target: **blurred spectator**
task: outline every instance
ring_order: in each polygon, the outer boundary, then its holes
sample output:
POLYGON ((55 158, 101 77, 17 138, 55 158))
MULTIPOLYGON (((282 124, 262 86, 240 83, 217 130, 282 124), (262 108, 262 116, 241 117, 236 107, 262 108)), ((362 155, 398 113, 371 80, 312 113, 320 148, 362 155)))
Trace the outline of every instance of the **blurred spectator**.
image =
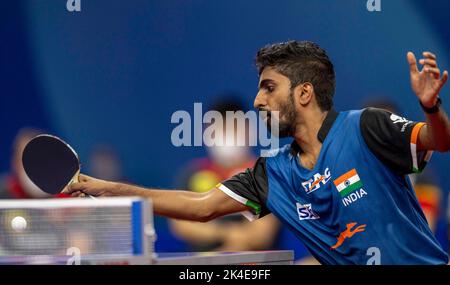
POLYGON ((102 179, 113 181, 126 181, 123 174, 121 161, 116 151, 109 145, 101 144, 94 147, 91 153, 89 158, 88 165, 89 174, 95 177, 102 179))
POLYGON ((422 174, 411 174, 410 177, 411 181, 414 186, 414 189, 419 202, 426 217, 431 230, 435 233, 439 218, 442 213, 441 211, 442 193, 441 189, 436 185, 436 180, 432 171, 428 170, 423 172, 422 174))
MULTIPOLYGON (((436 232, 437 225, 441 215, 442 195, 442 191, 436 183, 437 179, 431 168, 427 167, 422 173, 413 174, 409 175, 412 184, 419 202, 425 215, 430 228, 434 234, 436 232)), ((401 116, 400 112, 395 103, 387 99, 374 99, 366 102, 363 107, 373 107, 383 109, 398 115, 401 116)))
MULTIPOLYGON (((206 223, 202 223, 174 220, 170 223, 172 232, 190 245, 190 250, 195 251, 239 251, 271 249, 275 240, 279 229, 279 222, 274 216, 270 215, 253 222, 249 222, 240 215, 231 215, 206 223)), ((213 146, 207 148, 208 157, 194 160, 187 167, 177 178, 177 188, 186 189, 197 192, 205 192, 210 190, 218 183, 253 166, 255 159, 248 146, 238 146, 226 145, 224 146, 213 146)), ((211 109, 220 112, 226 122, 226 111, 239 111, 244 109, 239 101, 225 94, 224 99, 213 105, 211 109)), ((251 131, 247 125, 245 136, 249 137, 251 131)), ((224 137, 234 134, 228 134, 223 130, 224 137)), ((235 131, 234 136, 240 135, 235 131)))
POLYGON ((12 149, 11 162, 11 169, 9 173, 2 174, 0 177, 0 199, 18 199, 41 198, 46 198, 50 196, 38 188, 27 176, 23 167, 22 160, 22 153, 27 143, 34 137, 42 133, 41 131, 31 128, 24 128, 19 131, 14 140, 12 149))

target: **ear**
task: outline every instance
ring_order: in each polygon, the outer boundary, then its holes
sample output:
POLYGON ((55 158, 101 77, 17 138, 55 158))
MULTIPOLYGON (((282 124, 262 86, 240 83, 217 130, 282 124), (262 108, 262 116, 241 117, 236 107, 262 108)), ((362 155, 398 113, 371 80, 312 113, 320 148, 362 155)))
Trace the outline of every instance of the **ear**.
POLYGON ((299 101, 298 101, 302 106, 306 106, 307 105, 311 102, 313 98, 314 90, 312 84, 308 82, 300 84, 296 87, 295 86, 294 93, 296 97, 297 97, 299 101))

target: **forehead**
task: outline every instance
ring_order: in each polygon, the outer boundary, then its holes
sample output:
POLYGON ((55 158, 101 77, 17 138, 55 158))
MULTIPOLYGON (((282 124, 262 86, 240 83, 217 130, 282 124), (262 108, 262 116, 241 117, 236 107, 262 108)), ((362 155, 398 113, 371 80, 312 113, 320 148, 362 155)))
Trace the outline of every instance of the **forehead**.
POLYGON ((262 81, 272 81, 278 83, 285 83, 290 84, 290 82, 289 78, 285 76, 272 67, 266 67, 261 74, 259 80, 260 85, 262 81))

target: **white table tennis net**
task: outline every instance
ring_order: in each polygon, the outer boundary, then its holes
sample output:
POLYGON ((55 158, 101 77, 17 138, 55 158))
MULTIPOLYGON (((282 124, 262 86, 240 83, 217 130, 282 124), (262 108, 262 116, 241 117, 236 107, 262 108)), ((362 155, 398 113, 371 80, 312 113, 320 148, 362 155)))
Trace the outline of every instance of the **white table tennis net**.
POLYGON ((69 249, 78 249, 82 255, 94 256, 115 255, 128 255, 139 254, 135 249, 142 250, 142 245, 136 246, 136 242, 143 242, 135 235, 141 235, 143 220, 135 217, 141 212, 133 210, 133 202, 140 201, 130 198, 107 198, 95 200, 86 199, 61 199, 0 201, 0 256, 23 256, 44 255, 63 256, 67 254, 69 249))

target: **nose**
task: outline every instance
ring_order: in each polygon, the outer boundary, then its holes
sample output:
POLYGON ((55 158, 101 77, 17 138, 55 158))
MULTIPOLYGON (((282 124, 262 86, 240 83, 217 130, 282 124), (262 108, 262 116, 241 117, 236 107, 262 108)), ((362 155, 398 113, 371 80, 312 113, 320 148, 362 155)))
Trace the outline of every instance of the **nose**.
POLYGON ((264 97, 264 96, 260 90, 256 95, 254 102, 254 108, 257 109, 265 107, 267 103, 264 97))

